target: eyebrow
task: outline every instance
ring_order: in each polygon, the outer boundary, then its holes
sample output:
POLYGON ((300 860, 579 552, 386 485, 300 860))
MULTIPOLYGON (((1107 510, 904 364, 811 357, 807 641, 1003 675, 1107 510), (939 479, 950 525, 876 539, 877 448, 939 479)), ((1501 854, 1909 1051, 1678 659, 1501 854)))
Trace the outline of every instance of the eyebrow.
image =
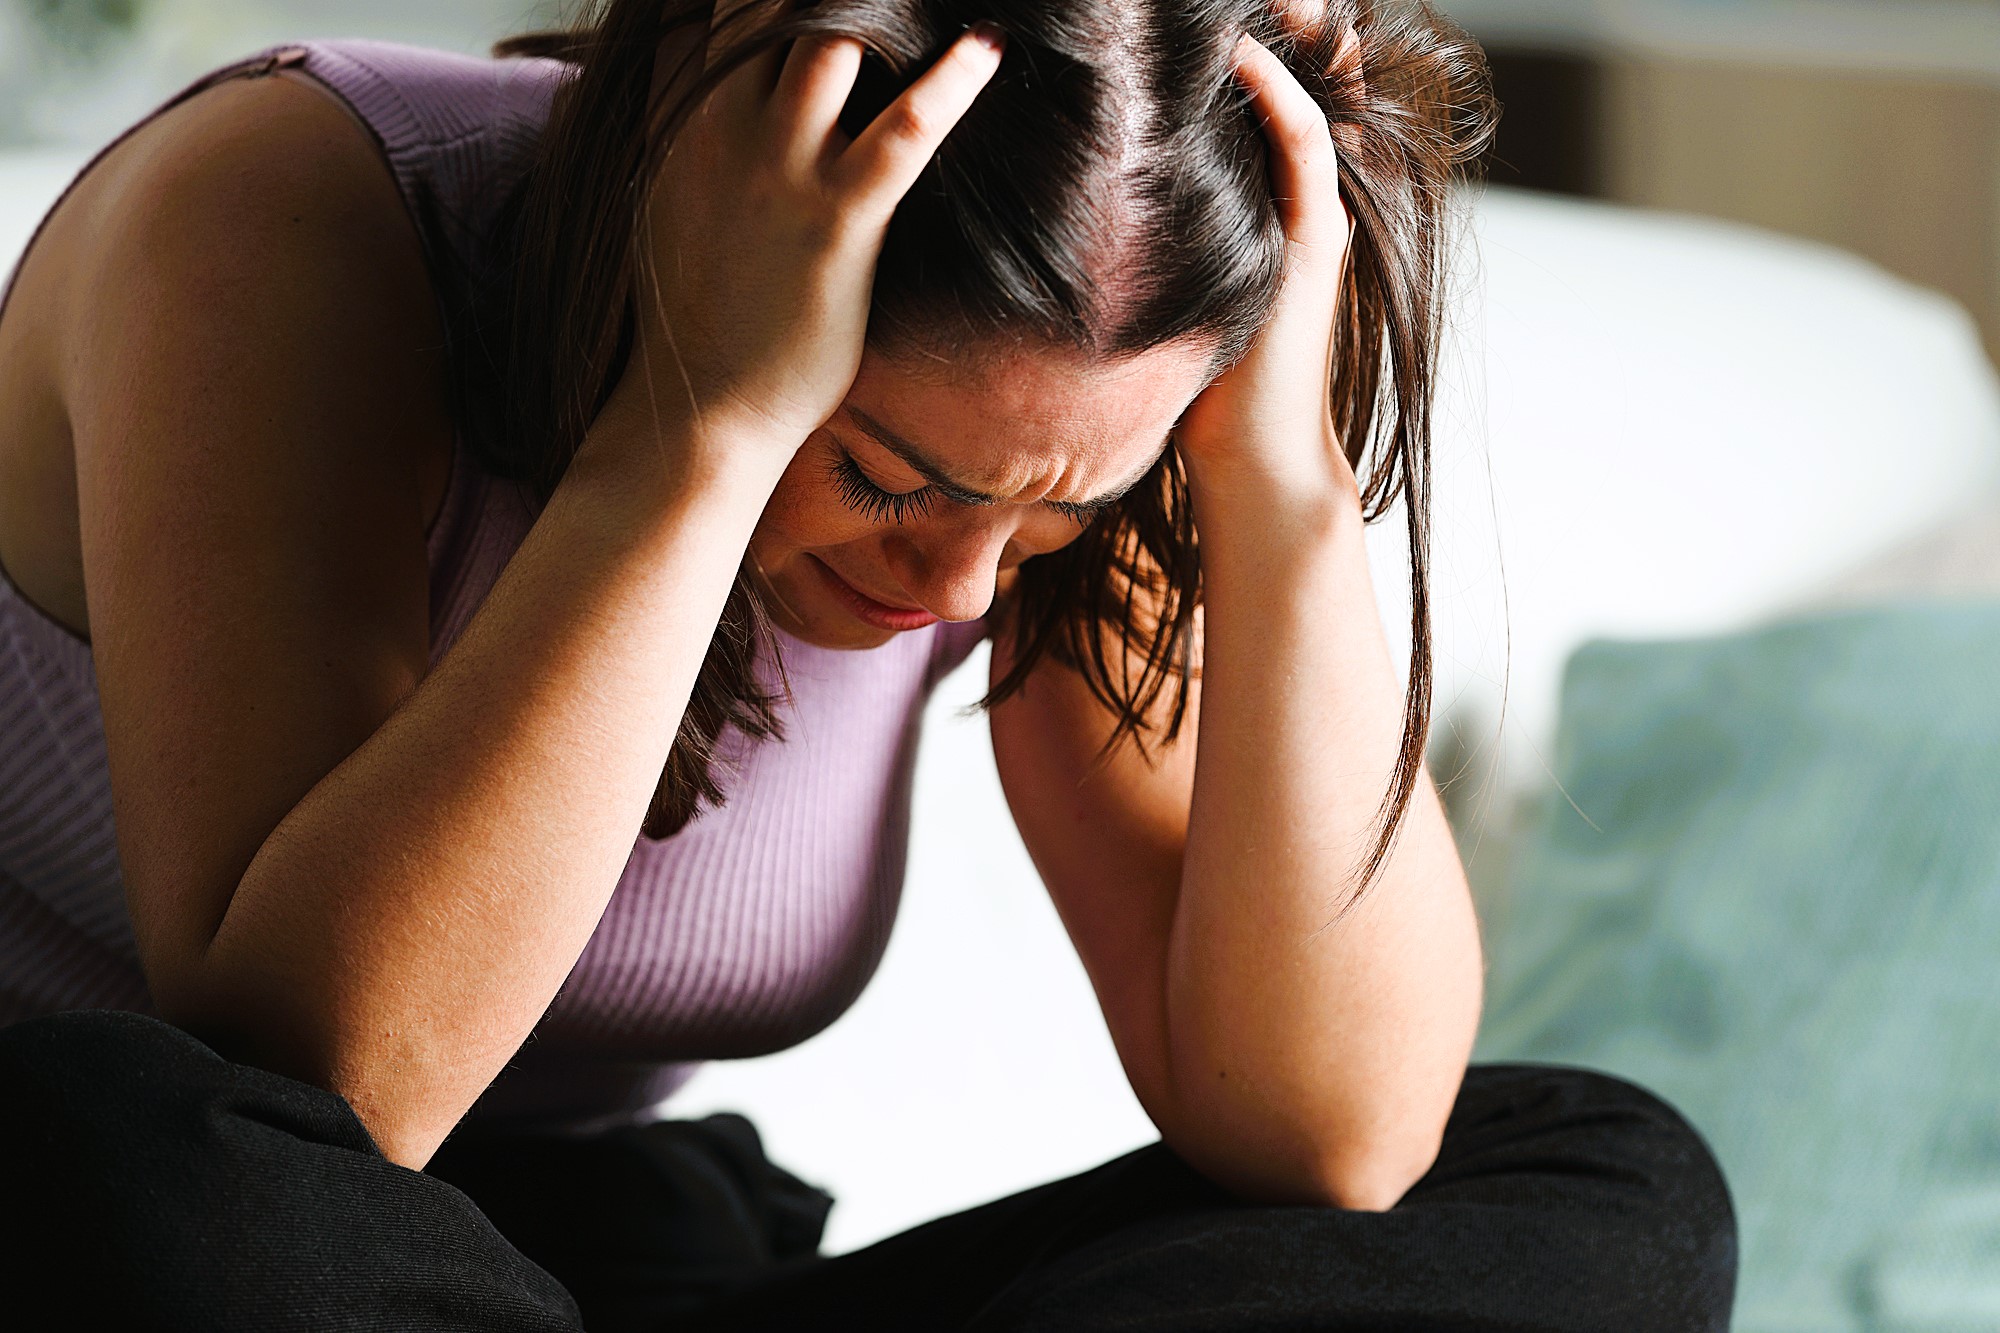
MULTIPOLYGON (((848 405, 845 410, 865 434, 909 466, 947 498, 964 505, 983 506, 1004 503, 1005 499, 966 485, 955 479, 916 445, 858 408, 848 405)), ((1051 508, 1079 522, 1087 522, 1104 512, 1149 475, 1158 460, 1156 454, 1140 471, 1109 491, 1085 501, 1042 501, 1051 508)), ((1162 441, 1160 448, 1164 453, 1171 437, 1162 441)))

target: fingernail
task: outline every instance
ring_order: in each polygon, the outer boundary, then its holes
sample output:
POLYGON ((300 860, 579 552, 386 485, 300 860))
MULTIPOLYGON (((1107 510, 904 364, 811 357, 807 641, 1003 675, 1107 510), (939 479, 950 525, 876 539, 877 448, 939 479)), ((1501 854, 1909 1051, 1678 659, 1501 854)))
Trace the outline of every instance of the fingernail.
POLYGON ((996 53, 1004 51, 1006 43, 1006 36, 1003 30, 995 23, 984 19, 971 25, 968 31, 974 39, 996 53))

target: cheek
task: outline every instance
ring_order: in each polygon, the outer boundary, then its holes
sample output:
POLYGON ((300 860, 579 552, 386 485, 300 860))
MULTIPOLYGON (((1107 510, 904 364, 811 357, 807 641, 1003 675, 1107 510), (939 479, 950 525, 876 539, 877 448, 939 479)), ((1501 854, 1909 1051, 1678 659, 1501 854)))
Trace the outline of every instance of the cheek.
POLYGON ((1056 551, 1074 542, 1086 530, 1059 514, 1043 513, 1027 517, 1016 530, 1009 544, 1006 564, 1010 567, 1027 558, 1056 551))
POLYGON ((757 530, 757 541, 767 554, 791 553, 802 549, 827 547, 865 538, 875 527, 842 501, 821 467, 812 465, 803 449, 784 473, 768 501, 757 530))

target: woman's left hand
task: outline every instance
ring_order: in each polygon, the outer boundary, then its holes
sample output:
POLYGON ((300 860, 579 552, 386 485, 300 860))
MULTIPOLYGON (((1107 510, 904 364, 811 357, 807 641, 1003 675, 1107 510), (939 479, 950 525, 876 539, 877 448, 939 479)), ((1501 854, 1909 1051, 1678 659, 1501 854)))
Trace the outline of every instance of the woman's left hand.
POLYGON ((1286 237, 1283 282, 1275 309, 1245 357, 1205 388, 1183 416, 1175 436, 1199 503, 1202 492, 1221 489, 1255 502, 1277 492, 1289 495, 1353 494, 1357 485, 1332 423, 1330 384, 1337 308, 1352 225, 1339 189, 1337 153, 1326 118, 1317 102, 1269 49, 1245 33, 1235 50, 1235 69, 1264 125, 1271 183, 1286 237))

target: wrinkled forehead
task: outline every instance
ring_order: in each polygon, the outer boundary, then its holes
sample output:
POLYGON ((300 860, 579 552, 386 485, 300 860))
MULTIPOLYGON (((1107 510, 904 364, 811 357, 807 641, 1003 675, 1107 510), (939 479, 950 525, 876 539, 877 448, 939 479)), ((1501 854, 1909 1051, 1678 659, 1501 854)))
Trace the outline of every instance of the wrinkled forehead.
POLYGON ((1071 349, 1034 344, 985 346, 968 353, 927 355, 920 349, 866 354, 848 402, 920 446, 927 455, 967 477, 984 477, 997 494, 1031 484, 1033 476, 1054 468, 1081 482, 1119 477, 1158 454, 1175 422, 1211 377, 1214 348, 1208 341, 1186 341, 1115 359, 1093 358, 1071 349))

